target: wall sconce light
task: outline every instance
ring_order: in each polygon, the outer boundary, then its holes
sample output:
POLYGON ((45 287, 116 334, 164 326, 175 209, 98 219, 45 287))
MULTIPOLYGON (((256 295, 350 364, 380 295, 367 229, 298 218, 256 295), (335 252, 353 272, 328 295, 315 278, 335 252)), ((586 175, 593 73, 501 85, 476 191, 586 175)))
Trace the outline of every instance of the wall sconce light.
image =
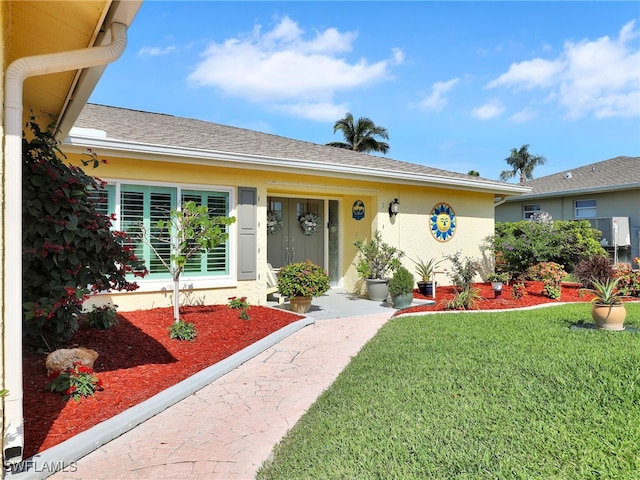
POLYGON ((399 213, 399 209, 400 205, 398 200, 396 197, 389 205, 389 214, 390 218, 394 217, 395 216, 399 213))

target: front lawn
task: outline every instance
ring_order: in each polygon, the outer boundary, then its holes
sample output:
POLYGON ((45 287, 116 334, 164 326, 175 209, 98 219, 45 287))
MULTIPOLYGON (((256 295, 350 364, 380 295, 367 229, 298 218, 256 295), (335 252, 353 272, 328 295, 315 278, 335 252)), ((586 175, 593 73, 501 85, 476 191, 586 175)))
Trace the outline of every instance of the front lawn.
MULTIPOLYGON (((383 479, 482 479, 551 478, 574 479, 605 478, 628 479, 640 477, 640 333, 598 331, 570 326, 582 322, 591 323, 588 305, 572 304, 525 311, 450 313, 396 318, 389 321, 354 359, 276 448, 273 461, 260 470, 259 479, 383 479)), ((640 326, 640 302, 627 305, 627 326, 640 326)))

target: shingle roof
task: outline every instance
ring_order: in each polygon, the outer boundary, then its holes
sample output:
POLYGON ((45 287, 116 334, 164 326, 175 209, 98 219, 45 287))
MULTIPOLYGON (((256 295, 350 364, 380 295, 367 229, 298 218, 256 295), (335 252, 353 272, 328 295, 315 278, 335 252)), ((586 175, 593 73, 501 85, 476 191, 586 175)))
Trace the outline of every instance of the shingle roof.
POLYGON ((575 194, 585 191, 603 191, 636 188, 640 188, 640 157, 619 156, 614 158, 582 166, 577 168, 567 169, 554 174, 527 181, 524 185, 532 188, 531 192, 521 197, 548 196, 554 194, 575 194))
POLYGON ((326 164, 329 173, 332 165, 376 169, 386 171, 392 176, 394 172, 406 174, 428 175, 481 183, 499 190, 511 185, 505 183, 412 163, 352 151, 240 128, 169 115, 94 104, 87 104, 79 116, 74 126, 105 131, 108 139, 146 144, 199 149, 228 153, 254 155, 258 157, 309 161, 326 164))

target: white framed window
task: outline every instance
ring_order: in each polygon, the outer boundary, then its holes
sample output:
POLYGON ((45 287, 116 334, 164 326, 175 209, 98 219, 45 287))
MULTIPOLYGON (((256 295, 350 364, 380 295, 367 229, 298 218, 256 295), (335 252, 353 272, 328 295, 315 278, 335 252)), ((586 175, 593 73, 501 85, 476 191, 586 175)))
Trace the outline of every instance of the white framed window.
POLYGON ((596 217, 597 211, 595 198, 590 200, 576 200, 574 206, 574 218, 592 218, 596 217))
POLYGON ((531 216, 535 213, 540 211, 541 209, 539 204, 531 204, 529 205, 524 205, 523 208, 523 219, 526 220, 530 219, 531 216))
MULTIPOLYGON (((157 228, 158 220, 169 220, 169 212, 180 204, 192 200, 198 205, 207 205, 210 215, 219 216, 229 216, 232 197, 232 190, 228 188, 195 186, 163 185, 114 181, 99 191, 90 195, 96 200, 94 204, 99 212, 105 214, 115 214, 114 229, 124 231, 129 235, 128 244, 137 256, 144 261, 149 273, 145 278, 136 280, 140 284, 156 280, 160 281, 171 280, 171 275, 157 255, 161 256, 166 263, 170 263, 170 248, 168 243, 157 239, 159 232, 157 228), (140 232, 142 225, 147 233, 145 241, 136 239, 140 232)), ((231 238, 213 250, 193 256, 183 270, 182 279, 229 279, 232 273, 231 250, 231 238)), ((228 230, 231 236, 230 226, 222 226, 228 230)), ((165 229, 164 234, 169 234, 165 229)))

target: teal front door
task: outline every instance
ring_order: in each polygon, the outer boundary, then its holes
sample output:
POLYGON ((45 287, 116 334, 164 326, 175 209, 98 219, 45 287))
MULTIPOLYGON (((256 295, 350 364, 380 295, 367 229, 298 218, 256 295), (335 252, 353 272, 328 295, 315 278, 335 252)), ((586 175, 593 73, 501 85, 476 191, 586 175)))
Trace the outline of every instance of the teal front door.
POLYGON ((278 197, 268 197, 268 219, 270 223, 267 236, 267 260, 275 269, 291 263, 301 262, 308 259, 324 268, 324 242, 325 234, 324 201, 317 199, 289 198, 278 197), (309 222, 300 222, 306 218, 309 222))

